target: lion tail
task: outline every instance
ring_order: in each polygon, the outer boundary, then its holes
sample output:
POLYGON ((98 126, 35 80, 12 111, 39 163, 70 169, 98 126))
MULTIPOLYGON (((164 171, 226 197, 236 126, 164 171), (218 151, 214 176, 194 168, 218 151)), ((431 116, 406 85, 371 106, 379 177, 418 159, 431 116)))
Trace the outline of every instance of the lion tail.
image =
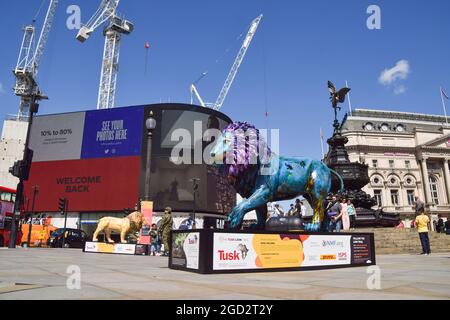
POLYGON ((341 175, 334 170, 330 168, 329 168, 332 173, 339 179, 340 184, 340 188, 339 192, 341 193, 344 192, 344 183, 342 178, 341 175))

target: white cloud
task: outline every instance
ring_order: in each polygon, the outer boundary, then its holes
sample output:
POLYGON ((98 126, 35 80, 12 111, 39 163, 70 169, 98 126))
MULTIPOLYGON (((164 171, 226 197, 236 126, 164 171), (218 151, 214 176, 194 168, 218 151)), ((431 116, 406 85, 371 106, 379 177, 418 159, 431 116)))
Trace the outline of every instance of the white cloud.
POLYGON ((394 94, 398 95, 402 94, 406 92, 406 87, 402 85, 397 85, 399 86, 394 86, 394 94))
POLYGON ((389 85, 396 81, 400 79, 403 80, 407 79, 408 76, 410 72, 410 68, 409 63, 407 60, 399 60, 393 68, 389 69, 385 69, 381 74, 379 78, 379 82, 384 85, 389 85))

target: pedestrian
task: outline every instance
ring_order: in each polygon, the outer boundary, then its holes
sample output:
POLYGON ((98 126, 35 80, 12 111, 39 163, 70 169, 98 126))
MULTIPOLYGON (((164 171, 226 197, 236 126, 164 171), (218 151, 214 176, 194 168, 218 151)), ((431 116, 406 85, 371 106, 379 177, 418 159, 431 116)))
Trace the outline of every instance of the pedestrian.
POLYGON ((301 208, 301 218, 304 219, 306 215, 306 206, 305 206, 303 201, 300 202, 301 208))
POLYGON ((156 224, 152 224, 150 232, 150 244, 151 242, 150 253, 153 257, 154 256, 158 253, 158 233, 157 226, 156 224))
POLYGON ((438 220, 436 224, 436 232, 439 233, 444 233, 444 222, 442 218, 442 215, 440 214, 438 214, 438 220))
POLYGON ((425 206, 424 202, 417 196, 415 196, 414 208, 415 210, 416 215, 419 215, 424 212, 425 206))
POLYGON ((328 231, 330 220, 328 214, 333 204, 332 200, 332 196, 333 195, 329 194, 322 204, 324 214, 321 229, 321 231, 325 231, 324 232, 328 231))
POLYGON ((295 208, 294 215, 300 218, 301 218, 301 203, 300 199, 296 199, 295 204, 295 208))
POLYGON ((169 236, 172 229, 173 222, 172 213, 172 209, 169 207, 165 207, 165 212, 160 225, 159 229, 159 233, 162 234, 162 239, 164 247, 163 257, 164 256, 168 256, 170 252, 169 236))
POLYGON ((292 216, 294 214, 295 210, 294 204, 290 204, 290 209, 288 211, 288 216, 292 216))
POLYGON ((348 198, 347 205, 347 211, 350 221, 350 229, 353 230, 355 229, 356 214, 356 210, 351 200, 349 199, 348 198))
POLYGON ((450 220, 448 217, 445 223, 444 222, 445 229, 445 233, 448 235, 450 235, 450 220))
POLYGON ((278 203, 275 203, 274 206, 274 216, 281 217, 283 217, 285 215, 284 211, 278 203))
POLYGON ((428 233, 429 229, 428 228, 428 224, 430 221, 429 217, 426 215, 424 211, 422 211, 422 213, 415 218, 417 219, 415 219, 420 239, 422 247, 422 255, 427 255, 431 254, 429 238, 428 233))
MULTIPOLYGON (((348 231, 350 227, 350 222, 347 210, 348 206, 347 203, 347 199, 343 198, 341 204, 341 211, 340 216, 337 217, 337 219, 340 217, 342 225, 342 229, 345 231, 348 231)), ((337 232, 339 232, 338 230, 337 232)))
POLYGON ((340 230, 340 216, 339 219, 336 219, 340 214, 342 208, 340 202, 335 195, 333 195, 332 200, 332 204, 327 214, 329 219, 328 232, 332 232, 335 231, 339 232, 340 230))

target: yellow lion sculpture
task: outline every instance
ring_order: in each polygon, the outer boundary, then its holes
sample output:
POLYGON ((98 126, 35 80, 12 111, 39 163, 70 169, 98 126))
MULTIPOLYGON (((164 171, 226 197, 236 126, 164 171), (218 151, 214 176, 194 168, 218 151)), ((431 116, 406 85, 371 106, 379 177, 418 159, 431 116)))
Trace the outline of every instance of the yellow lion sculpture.
POLYGON ((136 211, 123 218, 105 217, 99 220, 97 228, 93 236, 93 241, 96 242, 98 241, 98 234, 103 231, 106 237, 107 243, 114 243, 110 236, 112 231, 119 232, 120 236, 121 243, 128 243, 125 239, 126 235, 130 233, 134 233, 142 228, 143 225, 147 225, 148 223, 141 212, 136 211))

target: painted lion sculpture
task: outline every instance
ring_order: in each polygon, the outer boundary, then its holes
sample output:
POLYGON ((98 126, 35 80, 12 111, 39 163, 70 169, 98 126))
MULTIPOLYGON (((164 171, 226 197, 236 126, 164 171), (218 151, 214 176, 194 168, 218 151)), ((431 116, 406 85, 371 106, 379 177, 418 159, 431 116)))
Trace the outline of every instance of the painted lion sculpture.
POLYGON ((125 240, 127 234, 134 233, 142 228, 142 226, 148 224, 146 220, 141 212, 136 211, 123 218, 105 217, 99 220, 97 228, 93 236, 93 241, 96 242, 98 241, 98 234, 103 231, 105 235, 106 239, 109 243, 115 243, 111 238, 111 232, 114 231, 120 234, 121 243, 127 243, 126 238, 125 240))
POLYGON ((255 210, 257 215, 257 224, 251 227, 258 229, 265 229, 268 202, 288 200, 300 196, 304 196, 314 210, 312 222, 303 227, 308 231, 319 231, 323 220, 323 210, 322 203, 330 191, 332 174, 336 175, 340 181, 342 190, 343 186, 342 178, 335 172, 326 166, 323 162, 306 158, 298 158, 280 157, 271 151, 257 128, 246 122, 236 122, 226 127, 211 149, 210 155, 215 165, 219 166, 219 172, 227 177, 229 182, 245 200, 236 205, 228 216, 229 229, 238 229, 242 227, 243 219, 246 213, 255 210))

